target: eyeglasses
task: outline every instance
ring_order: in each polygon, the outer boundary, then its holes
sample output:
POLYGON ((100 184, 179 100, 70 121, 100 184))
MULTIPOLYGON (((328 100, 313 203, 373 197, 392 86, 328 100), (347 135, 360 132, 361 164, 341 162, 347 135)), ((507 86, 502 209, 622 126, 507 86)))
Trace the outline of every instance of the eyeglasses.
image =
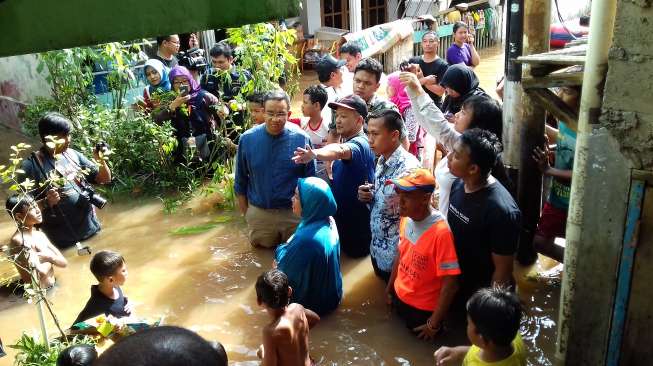
POLYGON ((274 118, 279 119, 286 119, 288 114, 287 112, 281 112, 277 113, 269 112, 265 112, 266 117, 272 119, 274 118))

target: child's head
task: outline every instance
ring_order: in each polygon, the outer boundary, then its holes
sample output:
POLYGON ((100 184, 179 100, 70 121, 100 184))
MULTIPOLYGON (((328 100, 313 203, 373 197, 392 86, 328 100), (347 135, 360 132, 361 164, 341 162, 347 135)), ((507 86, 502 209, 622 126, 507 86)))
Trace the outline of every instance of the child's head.
POLYGON ((318 117, 321 113, 322 109, 326 106, 328 98, 326 89, 319 85, 313 85, 304 90, 303 96, 302 111, 303 115, 307 117, 318 117))
POLYGON ((247 105, 248 111, 254 124, 260 124, 265 123, 265 112, 264 107, 265 93, 259 93, 257 92, 247 97, 247 105))
POLYGON ((457 132, 462 133, 467 129, 478 128, 489 131, 495 134, 500 141, 502 138, 502 106, 495 100, 485 96, 472 96, 464 101, 459 112, 455 114, 454 125, 457 132))
POLYGON ((292 291, 289 285, 288 277, 281 270, 273 269, 263 273, 259 276, 255 285, 258 303, 272 309, 281 309, 288 305, 292 291))
POLYGON ((6 202, 6 209, 9 215, 22 227, 31 227, 42 222, 42 215, 40 210, 33 197, 28 194, 16 194, 9 197, 6 202))
POLYGON ((124 258, 119 253, 106 250, 96 252, 91 261, 90 266, 91 271, 100 283, 111 284, 114 286, 121 286, 125 283, 128 273, 126 264, 124 258))
POLYGON ((577 86, 573 87, 563 87, 559 88, 557 94, 560 99, 568 106, 573 110, 577 112, 579 111, 580 103, 581 88, 577 86))
POLYGON ((108 349, 100 356, 94 365, 99 366, 127 365, 134 366, 175 366, 179 365, 194 366, 212 365, 217 366, 227 366, 226 354, 222 354, 205 339, 190 330, 174 326, 160 326, 140 331, 125 338, 108 349))
POLYGON ((89 344, 80 344, 71 346, 63 350, 58 356, 56 366, 90 366, 94 362, 98 355, 96 350, 94 346, 89 344))
POLYGON ((505 347, 509 346, 518 333, 522 316, 522 308, 518 298, 516 295, 501 287, 493 287, 479 290, 471 297, 467 303, 467 309, 468 321, 467 334, 470 341, 475 345, 483 349, 490 346, 499 347, 505 347))

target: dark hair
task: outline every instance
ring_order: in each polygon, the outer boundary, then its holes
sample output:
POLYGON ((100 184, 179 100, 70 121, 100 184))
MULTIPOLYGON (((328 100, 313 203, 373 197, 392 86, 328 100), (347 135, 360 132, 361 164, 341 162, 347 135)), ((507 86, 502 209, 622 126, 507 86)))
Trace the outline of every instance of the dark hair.
POLYGON ((401 117, 400 113, 391 109, 383 109, 381 110, 375 111, 368 114, 367 118, 368 124, 370 119, 383 119, 383 124, 386 129, 391 132, 396 131, 400 132, 400 138, 403 138, 406 130, 403 118, 401 117))
POLYGON ((281 90, 277 90, 269 92, 265 95, 263 104, 265 107, 265 103, 270 100, 281 101, 285 101, 289 111, 291 106, 290 101, 290 99, 288 95, 285 91, 281 90))
POLYGON ((316 69, 318 76, 318 80, 323 83, 328 82, 331 78, 331 74, 338 71, 338 69, 336 68, 331 69, 319 67, 320 68, 316 68, 316 69))
POLYGON ((258 92, 254 92, 246 97, 247 102, 255 103, 263 105, 265 99, 266 93, 258 92))
POLYGON ((108 349, 100 356, 94 365, 99 366, 127 365, 134 366, 176 366, 180 365, 191 366, 203 366, 207 365, 228 366, 224 358, 211 344, 197 334, 187 329, 173 326, 160 326, 138 332, 125 338, 108 349))
POLYGON ((504 347, 509 346, 516 336, 519 330, 523 311, 519 300, 516 295, 501 287, 479 289, 468 301, 466 307, 467 313, 474 324, 478 332, 486 341, 490 341, 496 345, 504 347))
POLYGON ((63 350, 59 355, 56 362, 56 366, 91 366, 95 359, 99 356, 94 346, 89 344, 77 344, 69 347, 63 350))
POLYGON ((347 53, 353 56, 355 56, 362 53, 360 46, 356 43, 352 42, 346 42, 341 46, 339 51, 342 55, 342 53, 347 53))
POLYGON ((208 54, 212 57, 216 57, 223 56, 227 58, 229 58, 233 57, 233 53, 231 47, 225 42, 218 42, 212 46, 208 54))
POLYGON ((437 33, 438 32, 436 32, 432 30, 428 30, 430 31, 426 31, 422 36, 421 40, 423 40, 426 36, 430 35, 434 36, 436 41, 439 41, 439 37, 437 33))
POLYGON ((25 213, 27 208, 32 204, 34 204, 34 199, 32 195, 25 193, 27 194, 15 194, 7 198, 6 203, 6 210, 9 215, 15 220, 15 213, 25 213))
POLYGON ((468 128, 478 128, 492 132, 501 142, 502 136, 503 123, 502 118, 502 107, 497 101, 485 95, 475 95, 470 97, 463 102, 461 108, 472 111, 472 117, 471 122, 468 128))
POLYGON ((168 35, 164 36, 160 36, 156 38, 156 40, 157 46, 161 46, 164 41, 169 41, 171 36, 172 35, 168 35))
POLYGON ((481 176, 487 177, 495 166, 502 150, 502 146, 496 135, 491 132, 477 128, 473 128, 463 132, 460 139, 461 143, 465 145, 469 150, 471 162, 479 167, 481 176))
POLYGON ((304 25, 299 21, 294 22, 291 26, 291 28, 296 29, 304 25))
POLYGON ((460 21, 456 21, 453 27, 453 31, 454 35, 456 33, 458 29, 463 28, 469 30, 469 28, 467 24, 463 22, 460 21))
POLYGON ((90 269, 94 276, 99 280, 105 277, 112 276, 125 262, 125 261, 121 254, 113 251, 103 250, 96 253, 93 257, 90 263, 90 269))
POLYGON ((309 96, 312 104, 318 102, 320 106, 320 109, 323 109, 327 105, 328 95, 326 89, 320 85, 312 85, 305 89, 303 94, 309 96))
POLYGON ((222 361, 222 365, 228 365, 228 357, 226 351, 224 347, 221 342, 215 341, 211 341, 209 342, 210 346, 216 350, 219 356, 222 361))
POLYGON ((582 15, 584 16, 580 16, 579 23, 580 26, 589 26, 590 24, 590 16, 586 15, 582 15))
POLYGON ((56 112, 48 112, 39 120, 38 125, 38 130, 42 141, 45 141, 45 137, 51 135, 58 135, 62 134, 66 136, 70 134, 71 130, 71 123, 69 119, 64 116, 60 113, 56 112))
POLYGON ((380 81, 383 70, 383 67, 379 61, 375 59, 371 58, 365 58, 360 61, 355 69, 354 74, 360 71, 365 71, 374 74, 376 79, 377 83, 380 81))
POLYGON ((265 304, 271 308, 276 309, 280 309, 288 305, 290 300, 288 295, 289 291, 289 283, 288 278, 285 273, 277 269, 273 269, 261 274, 257 279, 255 287, 258 301, 265 304))

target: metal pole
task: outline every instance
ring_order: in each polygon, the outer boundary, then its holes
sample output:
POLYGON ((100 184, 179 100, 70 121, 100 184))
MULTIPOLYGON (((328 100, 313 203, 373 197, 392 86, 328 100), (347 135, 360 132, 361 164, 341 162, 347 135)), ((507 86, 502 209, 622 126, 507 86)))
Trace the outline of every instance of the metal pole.
POLYGON ((514 185, 518 184, 518 177, 517 173, 520 160, 518 131, 519 119, 522 94, 520 85, 522 74, 521 64, 515 62, 516 58, 522 55, 523 29, 523 0, 509 0, 506 5, 506 31, 505 56, 505 63, 504 68, 505 72, 503 110, 503 142, 504 146, 503 159, 509 175, 512 180, 514 185))
POLYGON ((585 196, 585 180, 589 170, 588 161, 589 146, 588 141, 592 132, 593 125, 597 124, 601 109, 604 79, 608 69, 608 52, 612 43, 614 24, 616 13, 616 0, 594 0, 592 3, 590 29, 582 89, 575 154, 566 232, 565 265, 565 273, 563 277, 557 339, 556 358, 561 361, 565 361, 568 348, 569 331, 569 317, 575 297, 576 280, 575 273, 578 254, 578 247, 581 239, 585 202, 594 198, 585 196))

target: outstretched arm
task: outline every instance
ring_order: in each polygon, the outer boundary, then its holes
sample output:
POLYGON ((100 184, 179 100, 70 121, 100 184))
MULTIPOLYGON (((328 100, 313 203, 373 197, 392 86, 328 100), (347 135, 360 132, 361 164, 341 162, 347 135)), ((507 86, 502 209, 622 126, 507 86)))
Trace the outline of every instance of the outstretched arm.
POLYGON ((416 75, 408 72, 401 72, 400 79, 403 85, 406 86, 406 90, 411 100, 413 111, 418 122, 427 132, 435 138, 437 143, 439 143, 451 151, 460 134, 454 128, 452 124, 447 121, 442 112, 425 92, 420 85, 416 75))
POLYGON ((333 143, 335 144, 330 144, 318 149, 313 149, 308 145, 303 148, 297 148, 292 159, 296 164, 305 164, 315 159, 322 161, 347 160, 351 160, 352 154, 350 148, 345 144, 333 143))

